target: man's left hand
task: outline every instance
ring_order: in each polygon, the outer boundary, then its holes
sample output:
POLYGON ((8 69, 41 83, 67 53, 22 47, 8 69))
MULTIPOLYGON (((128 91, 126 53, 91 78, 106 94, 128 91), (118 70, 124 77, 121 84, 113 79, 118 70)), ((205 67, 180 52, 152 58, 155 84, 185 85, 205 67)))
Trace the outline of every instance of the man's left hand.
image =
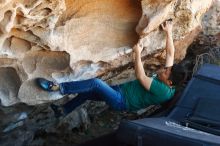
POLYGON ((133 48, 133 49, 135 53, 140 54, 142 52, 143 48, 143 44, 139 42, 139 43, 136 44, 133 48))

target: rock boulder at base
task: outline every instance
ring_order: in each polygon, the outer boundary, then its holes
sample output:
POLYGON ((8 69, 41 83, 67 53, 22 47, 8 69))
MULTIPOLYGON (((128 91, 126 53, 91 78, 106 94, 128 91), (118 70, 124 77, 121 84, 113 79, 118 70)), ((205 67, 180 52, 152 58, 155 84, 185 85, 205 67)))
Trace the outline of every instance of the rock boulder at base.
POLYGON ((19 77, 15 69, 10 67, 1 67, 0 70, 0 94, 1 104, 7 106, 14 104, 18 102, 19 102, 19 100, 17 96, 19 89, 21 85, 21 82, 19 77))

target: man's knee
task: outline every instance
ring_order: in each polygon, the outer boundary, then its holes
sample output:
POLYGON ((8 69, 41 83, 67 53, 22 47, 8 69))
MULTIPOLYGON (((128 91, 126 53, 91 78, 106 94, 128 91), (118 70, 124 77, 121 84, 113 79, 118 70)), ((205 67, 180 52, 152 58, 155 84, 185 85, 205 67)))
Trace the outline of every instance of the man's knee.
POLYGON ((94 77, 93 82, 96 86, 98 86, 104 82, 100 79, 96 78, 95 79, 94 77))

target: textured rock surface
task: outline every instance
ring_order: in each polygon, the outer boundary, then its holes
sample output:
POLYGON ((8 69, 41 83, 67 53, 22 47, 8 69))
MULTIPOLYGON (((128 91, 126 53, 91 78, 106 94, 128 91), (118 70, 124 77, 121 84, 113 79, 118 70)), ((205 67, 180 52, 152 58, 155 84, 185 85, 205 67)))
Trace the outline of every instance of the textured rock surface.
POLYGON ((0 69, 0 83, 1 81, 0 88, 0 96, 2 97, 6 97, 1 99, 1 103, 4 105, 9 105, 14 104, 20 101, 19 100, 17 97, 18 91, 18 90, 21 85, 21 82, 17 73, 15 69, 10 67, 3 67, 1 68, 0 69))
POLYGON ((214 4, 213 5, 210 9, 206 14, 203 19, 202 24, 204 29, 203 33, 206 35, 218 35, 220 32, 220 0, 214 0, 214 4))
POLYGON ((118 74, 132 68, 132 64, 131 55, 132 47, 140 38, 144 43, 145 48, 143 53, 143 57, 146 67, 150 72, 157 69, 164 63, 164 57, 165 37, 164 32, 160 30, 160 24, 167 19, 172 18, 174 22, 174 37, 176 49, 176 62, 182 60, 186 54, 186 50, 200 30, 201 16, 207 11, 213 0, 144 0, 140 1, 136 0, 72 0, 1 0, 0 5, 0 66, 3 73, 6 67, 15 69, 9 73, 18 84, 11 85, 6 94, 5 87, 6 82, 2 82, 0 87, 2 104, 8 106, 20 101, 31 105, 42 103, 61 98, 59 94, 51 95, 38 90, 33 79, 37 77, 43 77, 58 81, 80 80, 98 76, 106 80, 111 79, 109 82, 114 84, 118 80, 121 82, 133 78, 133 71, 125 72, 122 78, 114 78, 118 74))
MULTIPOLYGON (((105 110, 106 108, 104 103, 88 102, 83 105, 72 112, 69 116, 64 119, 56 120, 48 104, 43 104, 32 106, 20 103, 9 107, 0 106, 0 146, 17 145, 42 145, 46 146, 57 145, 72 145, 81 143, 94 138, 111 132, 116 129, 122 119, 136 119, 142 117, 133 116, 132 114, 120 113, 109 110, 105 110), (6 133, 2 132, 4 129, 17 121, 19 116, 22 112, 26 112, 28 116, 19 127, 6 133)), ((98 65, 91 65, 89 61, 82 61, 75 67, 80 72, 71 72, 68 62, 71 54, 60 52, 40 51, 39 55, 37 55, 37 51, 42 49, 38 46, 34 46, 32 51, 25 53, 24 56, 19 56, 16 58, 8 58, 4 57, 0 58, 0 63, 1 67, 0 71, 0 75, 5 77, 0 79, 0 87, 14 94, 18 91, 17 87, 24 88, 18 92, 21 96, 25 95, 25 92, 28 92, 28 97, 24 98, 25 102, 29 101, 34 104, 38 102, 48 102, 50 96, 46 95, 47 93, 39 90, 34 84, 33 80, 34 76, 44 76, 48 78, 54 77, 58 79, 58 81, 65 80, 82 78, 86 78, 95 72, 91 69, 96 69, 98 65), (54 61, 58 66, 49 67, 54 61), (47 55, 51 62, 45 61, 47 55), (15 87, 11 86, 16 83, 11 81, 16 80, 17 82, 15 87), (40 95, 38 97, 32 92, 36 92, 40 95), (89 74, 83 72, 86 68, 89 74), (27 61, 22 61, 25 59, 18 59, 25 57, 27 61), (4 84, 6 80, 10 82, 4 84), (60 66, 60 64, 64 64, 64 66, 60 66), (24 71, 23 66, 26 66, 24 71), (34 96, 29 96, 31 93, 34 96), (56 56, 53 59, 52 56, 56 56), (50 70, 45 70, 45 68, 50 70), (5 86, 10 88, 3 87, 5 86)), ((215 0, 215 4, 205 16, 202 22, 203 26, 203 31, 190 47, 189 53, 184 61, 188 64, 195 64, 196 55, 208 52, 209 47, 210 48, 220 47, 220 38, 219 19, 217 19, 220 13, 219 8, 220 0, 215 0)), ((103 73, 99 73, 102 78, 113 84, 120 82, 126 81, 133 78, 133 68, 130 62, 112 70, 111 68, 108 74, 106 69, 103 73)), ((150 55, 142 57, 145 59, 145 68, 154 70, 159 65, 160 57, 158 58, 150 55)), ((65 97, 55 102, 59 104, 66 102, 71 97, 65 97)), ((71 7, 68 8, 70 10, 68 19, 70 20, 72 15, 71 11, 71 7)), ((60 19, 60 26, 62 21, 68 18, 63 16, 60 19)), ((26 51, 29 47, 25 47, 25 49, 18 50, 20 52, 26 51)), ((9 100, 5 99, 8 101, 15 101, 14 96, 9 96, 13 98, 9 100)), ((124 62, 130 59, 128 54, 128 56, 124 62)), ((28 39, 33 40, 33 37, 27 37, 28 39)), ((109 66, 101 66, 105 68, 109 66)), ((4 103, 7 104, 14 104, 12 103, 4 103)), ((10 42, 8 38, 7 43, 10 42)), ((25 42, 19 40, 19 42, 25 42)), ((16 48, 18 45, 14 45, 16 48)))

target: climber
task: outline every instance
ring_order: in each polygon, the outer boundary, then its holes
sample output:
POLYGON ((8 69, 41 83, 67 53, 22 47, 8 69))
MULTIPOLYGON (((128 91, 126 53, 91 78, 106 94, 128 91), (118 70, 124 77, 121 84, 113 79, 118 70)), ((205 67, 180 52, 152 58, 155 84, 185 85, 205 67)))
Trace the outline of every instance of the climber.
POLYGON ((109 105, 112 109, 120 111, 126 110, 127 111, 135 111, 146 107, 153 104, 159 104, 168 100, 171 99, 174 94, 175 90, 170 79, 174 60, 174 52, 175 50, 172 37, 172 21, 166 21, 161 25, 166 34, 166 65, 161 69, 157 72, 157 77, 150 77, 146 76, 141 59, 141 53, 143 49, 143 45, 141 41, 133 47, 133 55, 134 59, 135 67, 136 80, 125 83, 120 85, 110 86, 103 81, 96 78, 80 81, 66 82, 58 84, 55 83, 42 78, 38 78, 36 79, 38 86, 47 91, 59 91, 62 95, 79 93, 75 98, 74 98, 65 104, 60 106, 53 104, 51 106, 57 118, 61 116, 65 116, 87 100, 104 101, 109 105))

